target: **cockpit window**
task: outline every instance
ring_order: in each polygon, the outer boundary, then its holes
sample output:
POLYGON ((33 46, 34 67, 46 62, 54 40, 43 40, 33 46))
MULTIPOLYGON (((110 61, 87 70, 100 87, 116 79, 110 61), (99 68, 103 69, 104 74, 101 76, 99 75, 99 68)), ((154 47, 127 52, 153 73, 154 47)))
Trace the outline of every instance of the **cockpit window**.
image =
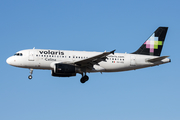
POLYGON ((23 56, 23 54, 21 53, 18 53, 14 54, 14 56, 23 56))

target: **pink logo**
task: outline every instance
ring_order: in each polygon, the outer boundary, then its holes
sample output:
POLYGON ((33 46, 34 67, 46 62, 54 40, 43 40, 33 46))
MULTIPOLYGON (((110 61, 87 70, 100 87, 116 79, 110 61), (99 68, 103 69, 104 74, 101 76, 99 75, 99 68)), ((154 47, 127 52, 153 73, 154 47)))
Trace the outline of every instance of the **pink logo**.
POLYGON ((162 41, 158 41, 158 37, 157 36, 156 38, 154 33, 144 44, 146 44, 146 48, 149 48, 150 49, 150 53, 154 53, 154 49, 158 49, 158 45, 162 45, 162 41))

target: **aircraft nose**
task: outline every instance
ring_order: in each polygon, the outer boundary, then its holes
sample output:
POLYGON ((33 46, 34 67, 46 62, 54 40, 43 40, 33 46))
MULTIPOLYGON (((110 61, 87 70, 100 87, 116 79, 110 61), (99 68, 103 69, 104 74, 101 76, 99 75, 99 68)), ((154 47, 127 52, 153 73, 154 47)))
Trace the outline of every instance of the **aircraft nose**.
POLYGON ((12 65, 13 62, 12 57, 10 57, 5 61, 10 65, 12 65))

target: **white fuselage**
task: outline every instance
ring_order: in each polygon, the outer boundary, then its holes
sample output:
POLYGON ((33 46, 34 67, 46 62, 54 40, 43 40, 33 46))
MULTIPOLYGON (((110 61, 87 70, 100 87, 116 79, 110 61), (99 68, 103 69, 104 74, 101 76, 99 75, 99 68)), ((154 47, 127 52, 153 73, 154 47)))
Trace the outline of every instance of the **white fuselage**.
MULTIPOLYGON (((85 59, 101 54, 101 52, 96 52, 76 51, 56 50, 35 49, 26 49, 28 50, 23 50, 16 53, 19 53, 13 56, 12 56, 7 59, 7 63, 13 66, 24 68, 35 69, 42 69, 53 70, 56 63, 67 63, 67 64, 76 62, 85 59)), ((166 58, 160 61, 156 62, 147 62, 148 58, 149 59, 157 58, 157 56, 143 55, 134 54, 120 53, 116 53, 108 55, 106 61, 102 61, 95 65, 94 64, 92 69, 87 69, 86 72, 114 72, 132 70, 146 67, 153 66, 170 62, 170 58, 166 58)))

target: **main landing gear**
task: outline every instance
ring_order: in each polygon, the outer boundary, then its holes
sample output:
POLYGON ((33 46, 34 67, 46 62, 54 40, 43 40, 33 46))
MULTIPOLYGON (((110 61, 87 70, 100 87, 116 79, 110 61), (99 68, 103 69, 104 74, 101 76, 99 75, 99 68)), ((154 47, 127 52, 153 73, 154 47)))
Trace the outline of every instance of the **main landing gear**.
POLYGON ((80 80, 81 83, 84 83, 89 80, 89 77, 85 74, 87 73, 85 73, 84 77, 82 73, 82 78, 80 80))
POLYGON ((33 69, 30 69, 30 75, 28 77, 31 81, 32 77, 33 69))

